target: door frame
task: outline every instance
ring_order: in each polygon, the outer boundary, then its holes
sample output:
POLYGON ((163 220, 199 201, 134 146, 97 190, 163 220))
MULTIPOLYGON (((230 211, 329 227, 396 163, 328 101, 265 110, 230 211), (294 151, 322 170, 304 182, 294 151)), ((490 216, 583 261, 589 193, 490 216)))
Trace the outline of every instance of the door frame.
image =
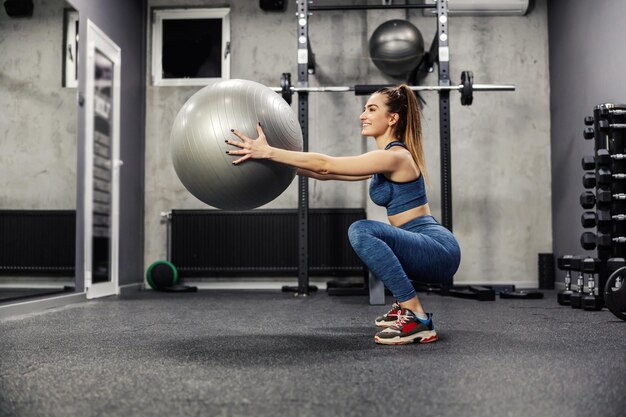
POLYGON ((119 197, 120 168, 122 164, 120 157, 120 131, 121 49, 101 30, 88 18, 86 28, 86 49, 85 104, 85 167, 84 200, 84 278, 86 295, 88 299, 120 294, 119 275, 119 197), (99 283, 93 283, 92 276, 93 240, 93 175, 94 111, 95 65, 95 56, 96 48, 113 62, 113 86, 112 93, 113 97, 112 110, 111 143, 112 157, 111 176, 110 273, 110 281, 99 283))

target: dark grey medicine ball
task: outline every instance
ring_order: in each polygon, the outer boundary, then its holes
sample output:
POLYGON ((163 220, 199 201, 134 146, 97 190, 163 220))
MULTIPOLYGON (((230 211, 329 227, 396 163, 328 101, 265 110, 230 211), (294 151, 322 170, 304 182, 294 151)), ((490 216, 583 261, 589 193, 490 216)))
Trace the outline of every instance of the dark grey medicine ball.
POLYGON ((390 20, 380 25, 373 33, 369 41, 369 49, 370 55, 375 65, 385 74, 396 77, 405 75, 417 67, 424 54, 424 43, 423 38, 419 30, 414 25, 407 21, 403 20, 390 20))
POLYGON ((262 84, 247 80, 235 79, 220 82, 203 88, 190 97, 176 116, 170 136, 173 164, 177 175, 189 192, 208 205, 225 210, 246 210, 256 208, 273 200, 285 190, 295 177, 296 169, 276 162, 250 159, 236 166, 231 163, 238 157, 226 154, 227 149, 236 149, 226 144, 225 139, 239 140, 230 130, 236 128, 252 138, 257 138, 256 125, 260 121, 270 146, 291 150, 301 151, 303 146, 302 132, 297 117, 281 96, 262 84))

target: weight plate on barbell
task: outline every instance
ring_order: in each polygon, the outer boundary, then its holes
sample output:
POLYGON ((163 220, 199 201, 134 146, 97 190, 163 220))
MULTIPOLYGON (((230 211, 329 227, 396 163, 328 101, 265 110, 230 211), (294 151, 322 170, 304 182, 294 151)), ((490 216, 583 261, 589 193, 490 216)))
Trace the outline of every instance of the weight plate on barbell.
POLYGON ((626 321, 626 286, 624 280, 626 277, 626 266, 617 269, 610 275, 605 285, 604 294, 604 300, 607 307, 614 315, 622 320, 626 321), (615 286, 619 277, 621 286, 617 287, 615 286))
POLYGON ((291 105, 292 101, 292 94, 293 94, 291 86, 291 74, 289 73, 282 73, 280 81, 281 90, 281 94, 284 100, 290 105, 291 105))
POLYGON ((470 71, 463 71, 461 74, 461 82, 462 86, 461 97, 461 105, 471 105, 473 101, 473 73, 470 71))

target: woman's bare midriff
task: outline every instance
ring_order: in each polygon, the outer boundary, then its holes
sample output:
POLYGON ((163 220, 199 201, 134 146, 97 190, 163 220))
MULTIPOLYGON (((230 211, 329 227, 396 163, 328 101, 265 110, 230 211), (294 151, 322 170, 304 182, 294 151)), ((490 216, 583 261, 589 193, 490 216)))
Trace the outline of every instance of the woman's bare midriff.
POLYGON ((388 217, 389 221, 392 226, 399 227, 404 224, 416 218, 424 216, 431 215, 430 209, 428 203, 408 210, 388 217))

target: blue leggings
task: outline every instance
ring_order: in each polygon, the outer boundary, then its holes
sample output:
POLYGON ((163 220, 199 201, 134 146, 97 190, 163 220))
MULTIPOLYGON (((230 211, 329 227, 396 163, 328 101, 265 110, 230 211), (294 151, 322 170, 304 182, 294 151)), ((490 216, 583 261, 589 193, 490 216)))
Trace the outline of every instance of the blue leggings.
POLYGON ((359 220, 352 224, 348 231, 349 239, 356 253, 374 275, 381 280, 399 302, 407 301, 417 295, 410 280, 426 283, 436 283, 443 284, 450 283, 459 266, 461 255, 459 245, 451 232, 441 225, 431 216, 423 216, 412 220, 399 227, 372 220, 359 220))

